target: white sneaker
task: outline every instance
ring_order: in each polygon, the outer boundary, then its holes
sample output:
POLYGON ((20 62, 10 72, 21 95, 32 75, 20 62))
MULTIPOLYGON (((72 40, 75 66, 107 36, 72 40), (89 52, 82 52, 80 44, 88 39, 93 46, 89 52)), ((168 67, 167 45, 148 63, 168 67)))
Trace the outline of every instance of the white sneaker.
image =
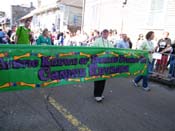
POLYGON ((136 80, 132 80, 133 83, 135 87, 138 87, 138 84, 134 81, 136 80))
POLYGON ((97 102, 101 102, 104 98, 103 96, 101 97, 95 97, 95 99, 97 102))
POLYGON ((146 91, 149 91, 152 90, 148 87, 144 87, 142 88, 146 91))

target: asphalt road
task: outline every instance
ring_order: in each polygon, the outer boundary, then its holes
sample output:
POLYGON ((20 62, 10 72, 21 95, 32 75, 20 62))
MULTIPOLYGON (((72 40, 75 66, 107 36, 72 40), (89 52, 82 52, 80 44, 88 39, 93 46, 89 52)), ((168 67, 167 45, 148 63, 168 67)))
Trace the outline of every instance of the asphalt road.
POLYGON ((98 103, 94 101, 93 96, 93 84, 92 82, 75 85, 69 85, 57 87, 56 88, 40 89, 0 93, 0 131, 175 131, 175 90, 162 85, 156 83, 150 82, 150 87, 153 89, 149 92, 146 92, 141 89, 141 87, 134 87, 131 82, 131 78, 118 78, 116 79, 111 79, 107 81, 106 86, 104 93, 105 98, 102 103, 98 103))

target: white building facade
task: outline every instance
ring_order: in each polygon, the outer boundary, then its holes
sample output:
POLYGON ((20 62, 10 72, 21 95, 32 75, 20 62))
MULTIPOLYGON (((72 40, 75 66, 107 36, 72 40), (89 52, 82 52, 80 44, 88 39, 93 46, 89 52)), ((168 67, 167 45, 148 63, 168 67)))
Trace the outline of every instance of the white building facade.
POLYGON ((33 30, 37 30, 47 28, 50 30, 52 29, 53 24, 54 24, 57 30, 62 32, 68 30, 73 30, 73 31, 81 28, 82 10, 82 0, 76 0, 77 4, 73 2, 70 1, 72 0, 62 0, 61 2, 58 0, 48 0, 50 1, 43 0, 39 0, 38 3, 38 8, 32 12, 30 13, 32 14, 28 16, 32 16, 32 28, 33 30))
POLYGON ((83 29, 87 31, 95 29, 101 30, 105 28, 110 29, 117 29, 118 33, 126 33, 130 36, 136 38, 140 32, 144 34, 149 31, 151 30, 155 31, 158 37, 162 34, 163 31, 167 31, 170 32, 170 37, 174 39, 175 37, 175 0, 94 0, 83 0, 85 1, 85 5, 83 29), (123 2, 127 2, 125 6, 123 2))

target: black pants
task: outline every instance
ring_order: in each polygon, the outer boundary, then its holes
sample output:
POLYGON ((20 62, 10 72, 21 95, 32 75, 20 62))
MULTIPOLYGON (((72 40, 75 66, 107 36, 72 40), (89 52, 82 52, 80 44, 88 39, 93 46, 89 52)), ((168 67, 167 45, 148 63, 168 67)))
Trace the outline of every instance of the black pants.
POLYGON ((106 80, 101 80, 97 81, 94 81, 94 97, 101 97, 105 87, 106 80))

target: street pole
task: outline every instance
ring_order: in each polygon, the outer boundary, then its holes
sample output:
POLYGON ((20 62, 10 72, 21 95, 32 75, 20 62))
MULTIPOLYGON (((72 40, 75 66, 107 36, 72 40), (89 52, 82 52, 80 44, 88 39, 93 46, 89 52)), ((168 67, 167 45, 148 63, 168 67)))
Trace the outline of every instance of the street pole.
POLYGON ((86 0, 83 0, 82 15, 82 19, 81 26, 81 32, 85 31, 84 30, 83 27, 84 29, 84 20, 85 16, 84 18, 85 12, 85 10, 86 0))
POLYGON ((124 21, 124 7, 126 6, 127 2, 127 0, 124 0, 122 4, 122 14, 121 27, 121 35, 123 33, 124 21))

